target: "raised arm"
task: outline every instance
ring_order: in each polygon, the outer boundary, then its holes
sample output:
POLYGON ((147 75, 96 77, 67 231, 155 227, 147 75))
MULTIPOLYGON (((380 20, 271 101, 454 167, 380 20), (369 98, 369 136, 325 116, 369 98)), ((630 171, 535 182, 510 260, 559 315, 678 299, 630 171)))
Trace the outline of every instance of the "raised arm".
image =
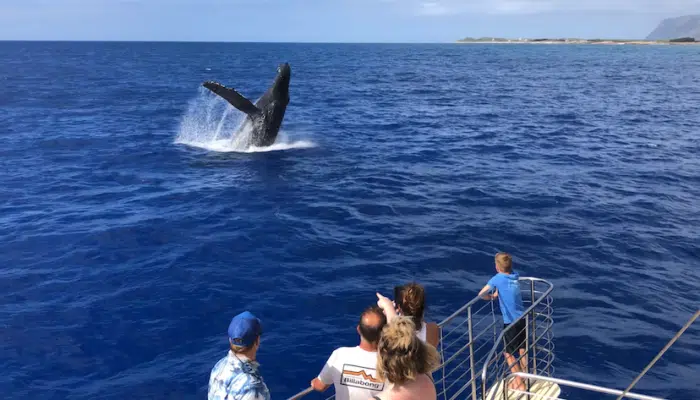
POLYGON ((491 290, 491 286, 487 283, 481 290, 478 295, 480 297, 485 300, 493 300, 497 299, 498 295, 498 293, 496 289, 493 294, 487 293, 491 290))
POLYGON ((393 301, 384 296, 379 293, 376 293, 378 299, 377 303, 378 307, 382 309, 387 319, 387 323, 391 323, 391 322, 397 315, 394 305, 393 301))

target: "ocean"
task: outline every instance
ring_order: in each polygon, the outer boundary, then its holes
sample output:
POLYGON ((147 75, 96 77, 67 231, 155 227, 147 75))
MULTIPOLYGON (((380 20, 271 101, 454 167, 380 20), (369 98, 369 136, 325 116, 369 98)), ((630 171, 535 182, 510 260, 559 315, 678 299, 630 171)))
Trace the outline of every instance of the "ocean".
MULTIPOLYGON (((206 399, 209 371, 227 351, 227 327, 232 316, 246 309, 261 317, 265 329, 258 357, 273 399, 284 399, 308 386, 334 348, 358 344, 355 326, 362 309, 376 302, 375 292, 391 295, 393 286, 414 280, 427 287, 429 321, 439 321, 473 298, 494 272, 493 255, 510 251, 521 274, 550 280, 554 285, 555 376, 624 389, 690 317, 700 304, 700 58, 695 46, 614 46, 538 45, 0 42, 0 373, 2 399, 206 399), (268 149, 241 151, 231 136, 242 116, 200 85, 214 79, 255 100, 267 89, 282 61, 292 65, 291 98, 278 143, 268 149)), ((700 330, 696 322, 637 385, 634 391, 680 400, 700 397, 700 330)))

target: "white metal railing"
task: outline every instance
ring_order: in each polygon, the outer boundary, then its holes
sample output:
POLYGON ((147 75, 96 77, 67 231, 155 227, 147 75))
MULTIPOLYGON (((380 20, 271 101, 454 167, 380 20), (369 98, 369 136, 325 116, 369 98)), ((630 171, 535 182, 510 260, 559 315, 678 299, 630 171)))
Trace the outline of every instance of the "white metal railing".
MULTIPOLYGON (((547 281, 535 278, 524 278, 521 287, 523 294, 523 302, 526 310, 519 320, 525 320, 525 354, 515 356, 515 363, 520 363, 521 359, 525 361, 527 372, 542 376, 551 377, 553 373, 554 347, 552 333, 553 317, 552 298, 550 294, 553 286, 547 281)), ((505 343, 505 333, 514 328, 515 322, 501 331, 499 335, 481 367, 480 376, 480 399, 487 400, 494 400, 497 392, 493 391, 489 396, 488 390, 501 382, 511 373, 510 366, 504 356, 506 347, 509 343, 505 343)), ((476 400, 475 395, 472 400, 476 400)))
POLYGON ((501 395, 497 395, 498 391, 494 390, 492 396, 488 399, 509 399, 513 397, 526 400, 534 400, 563 399, 560 395, 561 387, 583 391, 598 393, 604 395, 617 396, 615 400, 620 400, 628 398, 642 400, 665 400, 661 398, 631 392, 632 389, 663 355, 683 334, 700 316, 699 308, 684 325, 669 341, 625 389, 621 390, 556 378, 534 374, 519 372, 508 374, 502 381, 498 382, 501 395), (509 389, 509 385, 516 376, 526 380, 526 390, 509 389))
MULTIPOLYGON (((520 391, 512 389, 507 389, 509 383, 517 376, 528 380, 530 384, 534 381, 553 383, 560 386, 584 390, 585 391, 618 396, 626 398, 641 400, 665 400, 661 398, 644 395, 628 392, 626 393, 622 390, 613 389, 594 385, 577 382, 573 381, 519 372, 508 375, 504 381, 505 390, 504 394, 504 398, 509 398, 508 392, 515 392, 521 396, 517 396, 523 400, 535 398, 539 400, 545 400, 552 397, 546 397, 536 393, 528 391, 520 391)), ((552 399, 565 400, 558 396, 552 399)))
MULTIPOLYGON (((311 387, 308 387, 308 388, 294 395, 287 400, 295 400, 300 399, 314 391, 315 390, 311 387)), ((335 396, 332 396, 328 398, 332 398, 335 396)))
MULTIPOLYGON (((439 367, 433 372, 438 398, 443 400, 468 399, 474 400, 483 399, 488 383, 504 378, 507 372, 503 363, 500 348, 503 341, 503 326, 502 317, 495 312, 499 308, 496 301, 485 301, 477 296, 438 324, 440 337, 438 348, 442 361, 439 367), (503 372, 493 373, 492 368, 503 372)), ((526 309, 522 319, 527 319, 527 348, 532 354, 532 371, 548 374, 552 372, 553 344, 551 332, 552 321, 551 292, 554 286, 549 282, 540 278, 520 277, 520 282, 524 305, 526 309)), ((313 389, 309 387, 287 399, 298 400, 312 393, 313 389)), ((333 394, 325 400, 334 399, 333 394)))

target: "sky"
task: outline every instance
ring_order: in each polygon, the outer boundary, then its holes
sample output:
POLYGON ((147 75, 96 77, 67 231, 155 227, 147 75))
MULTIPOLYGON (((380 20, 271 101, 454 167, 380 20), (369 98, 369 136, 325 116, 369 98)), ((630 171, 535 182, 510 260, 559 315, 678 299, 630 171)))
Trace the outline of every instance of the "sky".
POLYGON ((515 38, 562 37, 644 39, 663 18, 700 13, 700 0, 0 0, 0 40, 74 40, 284 42, 449 42, 465 37, 502 37, 515 38))

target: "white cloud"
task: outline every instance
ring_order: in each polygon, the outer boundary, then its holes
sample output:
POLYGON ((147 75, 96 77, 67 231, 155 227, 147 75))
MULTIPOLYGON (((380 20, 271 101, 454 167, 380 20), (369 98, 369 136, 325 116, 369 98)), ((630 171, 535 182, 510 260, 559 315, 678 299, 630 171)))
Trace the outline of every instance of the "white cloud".
POLYGON ((393 3, 395 7, 404 9, 408 8, 415 14, 427 16, 439 16, 470 13, 471 14, 527 14, 547 12, 615 12, 670 14, 684 15, 689 14, 700 14, 700 0, 406 0, 402 1, 388 0, 379 0, 385 3, 393 3))
POLYGON ((430 1, 428 2, 423 2, 419 7, 417 13, 421 15, 434 15, 432 16, 450 14, 451 10, 447 7, 437 1, 430 1))
POLYGON ((493 10, 498 13, 507 13, 511 14, 513 13, 522 14, 551 11, 556 7, 549 1, 543 0, 539 1, 533 0, 497 0, 497 1, 490 3, 494 5, 493 10))

